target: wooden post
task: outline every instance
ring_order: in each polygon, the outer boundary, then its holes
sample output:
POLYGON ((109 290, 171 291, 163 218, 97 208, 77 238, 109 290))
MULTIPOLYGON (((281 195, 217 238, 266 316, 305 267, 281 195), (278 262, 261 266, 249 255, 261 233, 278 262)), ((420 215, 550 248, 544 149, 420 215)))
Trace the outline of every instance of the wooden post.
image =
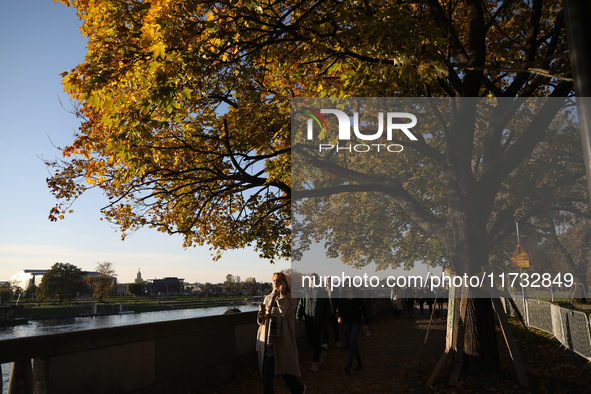
POLYGON ((457 341, 456 340, 457 345, 454 356, 454 363, 450 377, 449 384, 456 385, 459 380, 460 375, 462 370, 464 358, 464 331, 467 306, 468 297, 467 296, 468 293, 467 288, 464 288, 460 304, 460 321, 458 322, 457 341))
POLYGON ((498 317, 501 329, 508 349, 520 382, 522 386, 528 386, 528 380, 520 354, 516 346, 514 338, 504 311, 503 307, 499 298, 492 298, 493 304, 498 317))
POLYGON ((452 348, 453 342, 453 329, 454 319, 455 297, 455 289, 452 285, 449 290, 448 302, 447 311, 447 322, 446 345, 445 351, 439 361, 429 379, 426 384, 427 388, 431 387, 433 383, 439 374, 441 370, 446 364, 449 357, 453 352, 452 348))
MULTIPOLYGON (((485 286, 485 287, 489 292, 495 310, 498 317, 501 329, 505 339, 505 341, 511 357, 520 382, 522 386, 528 386, 528 380, 523 363, 518 350, 511 330, 509 326, 504 307, 501 302, 498 290, 496 288, 485 286)), ((518 314, 519 312, 513 303, 513 305, 518 314)))

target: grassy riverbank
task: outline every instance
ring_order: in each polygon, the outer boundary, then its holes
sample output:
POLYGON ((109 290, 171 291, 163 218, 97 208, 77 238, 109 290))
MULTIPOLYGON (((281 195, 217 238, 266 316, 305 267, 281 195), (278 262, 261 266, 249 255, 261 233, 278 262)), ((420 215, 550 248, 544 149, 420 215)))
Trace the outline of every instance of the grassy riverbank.
POLYGON ((56 301, 39 301, 35 299, 22 300, 18 303, 24 307, 18 311, 18 316, 26 316, 32 319, 40 319, 83 316, 92 314, 94 305, 97 304, 97 314, 107 314, 118 313, 122 304, 124 310, 133 311, 137 313, 141 312, 158 311, 176 309, 188 309, 224 306, 237 307, 251 302, 253 298, 237 297, 223 297, 199 298, 192 296, 170 296, 168 297, 115 297, 107 299, 100 303, 91 299, 81 298, 60 304, 56 301))

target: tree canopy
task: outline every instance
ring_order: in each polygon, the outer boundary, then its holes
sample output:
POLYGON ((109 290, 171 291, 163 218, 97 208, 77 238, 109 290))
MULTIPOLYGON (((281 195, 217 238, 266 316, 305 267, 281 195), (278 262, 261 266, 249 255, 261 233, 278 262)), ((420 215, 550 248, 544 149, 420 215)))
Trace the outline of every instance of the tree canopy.
POLYGON ((97 298, 101 303, 103 298, 107 298, 110 296, 110 292, 116 288, 116 273, 112 262, 104 262, 102 263, 98 263, 96 269, 96 274, 87 275, 84 280, 87 283, 91 290, 94 298, 97 298))
POLYGON ((237 282, 232 274, 227 274, 226 276, 226 280, 224 288, 227 291, 231 291, 234 287, 237 282))
MULTIPOLYGON (((295 198, 308 198, 295 207, 293 225, 295 254, 299 257, 312 241, 323 241, 329 257, 340 257, 346 263, 359 268, 375 261, 378 269, 393 267, 412 267, 418 260, 441 266, 451 263, 458 273, 477 272, 491 261, 501 270, 515 246, 514 239, 504 242, 515 230, 515 222, 519 223, 522 236, 533 235, 536 224, 551 216, 562 226, 578 225, 586 215, 586 191, 579 131, 571 110, 557 111, 569 101, 561 99, 512 100, 507 98, 479 99, 450 101, 438 99, 420 100, 350 99, 328 100, 312 99, 296 104, 295 109, 315 102, 318 108, 331 108, 340 105, 353 111, 355 106, 361 107, 359 116, 369 130, 376 130, 378 117, 375 108, 384 108, 388 103, 415 111, 421 122, 415 129, 420 141, 393 139, 405 151, 398 153, 380 152, 374 147, 371 152, 369 142, 356 138, 351 143, 365 144, 362 152, 345 152, 327 148, 319 154, 318 141, 331 148, 338 143, 335 132, 311 143, 304 141, 305 122, 293 122, 296 143, 292 178, 295 198), (465 134, 472 144, 468 150, 450 142, 449 134, 462 132, 460 105, 471 108, 474 118, 465 134), (451 257, 455 245, 454 237, 463 232, 475 252, 469 258, 451 257), (462 153, 472 154, 465 168, 454 168, 453 160, 462 153), (545 140, 534 147, 524 142, 534 133, 545 140), (454 225, 449 221, 456 215, 461 220, 454 225), (491 137, 498 132, 500 138, 496 141, 491 137), (498 258, 489 260, 491 252, 498 258)), ((318 259, 313 256, 303 260, 316 265, 318 259)), ((304 273, 314 268, 300 263, 304 273)), ((333 119, 327 119, 332 130, 336 129, 333 119)))
POLYGON ((7 304, 13 299, 14 294, 10 287, 5 285, 1 285, 3 286, 0 286, 0 305, 1 307, 2 303, 7 304))
POLYGON ((67 263, 56 263, 44 274, 36 292, 37 297, 43 299, 58 298, 60 303, 64 300, 71 300, 80 294, 84 294, 87 289, 84 279, 86 273, 74 265, 67 263))
POLYGON ((145 284, 144 282, 141 282, 137 283, 129 283, 127 286, 127 293, 128 293, 136 297, 139 297, 144 295, 145 284))
MULTIPOLYGON (((125 235, 144 225, 169 233, 183 233, 186 246, 207 243, 219 251, 253 244, 263 258, 289 257, 290 177, 289 101, 294 95, 349 94, 379 69, 385 77, 392 73, 402 83, 422 75, 431 80, 446 73, 442 61, 426 61, 435 57, 439 47, 426 44, 438 39, 419 35, 421 27, 416 27, 414 35, 408 33, 414 11, 378 2, 372 12, 361 5, 347 5, 334 2, 263 2, 258 5, 248 2, 163 1, 144 3, 117 0, 94 3, 63 1, 69 5, 75 5, 84 24, 82 30, 89 40, 87 57, 82 64, 63 74, 65 89, 78 104, 76 112, 84 120, 74 142, 63 150, 67 162, 49 162, 57 171, 47 182, 60 202, 51 212, 50 219, 63 218, 73 200, 90 188, 100 187, 111 201, 103 210, 105 217, 117 224, 125 235), (373 49, 357 43, 356 34, 371 36, 378 33, 379 51, 396 57, 395 64, 383 65, 363 60, 373 49), (398 14, 405 24, 392 24, 392 14, 398 14), (385 33, 384 26, 396 27, 395 37, 385 33), (339 41, 324 43, 321 39, 327 33, 339 41), (353 32, 335 27, 342 23, 354 26, 353 32), (344 50, 331 55, 339 47, 358 50, 359 54, 344 50), (421 44, 424 48, 418 57, 413 49, 421 44)), ((368 80, 365 94, 378 91, 375 80, 368 80)), ((398 90, 391 86, 382 94, 393 94, 398 90)))
POLYGON ((543 271, 555 274, 562 272, 572 273, 576 283, 585 284, 591 282, 589 277, 591 273, 589 264, 591 253, 588 246, 591 242, 591 224, 589 220, 581 219, 576 220, 573 225, 565 226, 559 223, 565 222, 559 218, 558 214, 546 215, 537 218, 529 224, 536 233, 529 236, 528 247, 532 261, 536 261, 535 268, 531 268, 537 272, 543 271))
MULTIPOLYGON (((99 2, 61 1, 75 7, 84 24, 81 30, 89 38, 86 61, 63 74, 65 90, 69 93, 83 122, 72 144, 62 150, 65 159, 48 162, 56 171, 47 183, 60 201, 52 210, 49 219, 63 218, 73 201, 90 188, 101 188, 110 202, 101 212, 121 228, 123 237, 142 226, 184 235, 184 245, 207 244, 219 251, 253 245, 265 259, 290 256, 290 100, 295 97, 316 96, 566 96, 572 88, 560 1, 463 1, 387 2, 383 1, 343 2, 330 1, 278 2, 166 0, 149 2, 111 0, 99 2)), ((447 165, 484 157, 480 171, 503 159, 505 138, 491 132, 487 137, 488 151, 471 151, 446 157, 447 165)), ((546 135, 534 135, 521 157, 525 158, 546 135)), ((457 150, 452 144, 464 144, 459 140, 449 141, 438 155, 457 150)))

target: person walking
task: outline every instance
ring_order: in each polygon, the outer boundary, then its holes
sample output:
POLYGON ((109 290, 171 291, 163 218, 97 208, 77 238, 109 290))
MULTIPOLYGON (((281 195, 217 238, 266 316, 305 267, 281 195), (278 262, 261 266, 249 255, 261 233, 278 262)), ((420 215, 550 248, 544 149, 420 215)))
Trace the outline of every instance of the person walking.
POLYGON ((348 364, 344 369, 346 374, 350 376, 353 359, 357 359, 357 366, 354 371, 358 371, 363 369, 358 343, 359 334, 362 328, 367 331, 369 327, 369 318, 365 304, 364 299, 360 297, 356 290, 352 287, 348 287, 345 292, 344 297, 341 298, 337 311, 338 321, 343 323, 347 334, 349 338, 349 351, 348 364))
POLYGON ((326 290, 329 296, 329 300, 330 308, 331 312, 323 329, 323 339, 321 347, 328 350, 329 336, 329 332, 332 328, 336 348, 340 348, 340 333, 339 324, 336 317, 336 310, 338 307, 338 303, 340 299, 339 293, 335 290, 331 290, 330 286, 326 286, 326 290))
POLYGON ((426 285, 424 291, 425 300, 429 308, 429 315, 433 314, 433 307, 435 295, 434 293, 429 286, 430 285, 426 285))
POLYGON ((321 338, 324 327, 331 313, 328 297, 328 293, 320 285, 320 281, 317 274, 311 274, 311 286, 304 289, 296 310, 296 323, 299 325, 302 320, 304 321, 308 342, 313 350, 313 361, 310 371, 317 372, 318 368, 326 354, 322 351, 321 342, 321 338))
POLYGON ((425 302, 425 293, 423 288, 419 286, 417 292, 416 290, 415 298, 419 306, 420 313, 423 314, 424 314, 424 308, 423 306, 425 302))
POLYGON ((398 319, 400 318, 400 313, 403 309, 402 303, 401 301, 401 297, 398 296, 399 291, 396 287, 392 287, 391 292, 391 302, 394 313, 395 318, 398 319))
POLYGON ((264 394, 274 394, 274 377, 281 375, 291 394, 302 394, 306 392, 306 387, 297 378, 301 376, 297 346, 295 338, 295 310, 297 303, 295 299, 291 298, 291 290, 284 274, 280 272, 272 274, 273 291, 265 297, 257 316, 258 326, 256 349, 258 353, 260 370, 263 380, 264 394))
POLYGON ((415 292, 413 288, 409 286, 406 286, 404 290, 404 296, 406 303, 407 312, 409 316, 409 317, 413 318, 414 316, 414 308, 415 296, 415 292))

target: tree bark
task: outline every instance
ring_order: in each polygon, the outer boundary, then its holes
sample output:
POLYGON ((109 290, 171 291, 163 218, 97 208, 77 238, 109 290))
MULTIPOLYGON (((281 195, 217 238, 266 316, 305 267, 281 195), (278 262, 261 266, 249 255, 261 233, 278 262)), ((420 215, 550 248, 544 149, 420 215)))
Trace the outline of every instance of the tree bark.
MULTIPOLYGON (((487 220, 490 215, 490 207, 486 200, 479 193, 478 186, 473 174, 471 165, 476 111, 474 99, 460 98, 452 118, 452 125, 446 148, 447 154, 446 160, 447 164, 444 174, 447 182, 448 202, 448 210, 446 220, 446 244, 452 268, 457 275, 467 278, 482 271, 484 267, 488 267, 487 246, 487 220)), ((497 373, 501 371, 500 359, 496 337, 494 313, 489 294, 483 294, 481 289, 468 287, 464 293, 461 288, 455 288, 458 299, 456 305, 462 305, 458 296, 468 297, 463 330, 463 353, 459 353, 466 363, 463 369, 471 374, 484 373, 497 373)), ((457 341, 461 322, 458 309, 454 323, 454 341, 457 341)), ((458 344, 454 343, 457 351, 458 344)))
POLYGON ((501 373, 501 365, 495 327, 494 311, 490 298, 468 298, 464 340, 464 360, 467 364, 469 374, 487 373, 501 373))
MULTIPOLYGON (((489 294, 483 294, 482 290, 469 287, 468 292, 461 296, 468 296, 463 330, 463 360, 467 365, 467 370, 470 374, 487 373, 499 373, 501 369, 500 359, 495 326, 494 311, 489 294)), ((466 216, 458 212, 454 225, 449 227, 449 239, 453 241, 448 244, 452 266, 457 275, 469 277, 479 272, 481 266, 487 266, 486 255, 478 236, 477 226, 471 225, 466 221, 457 220, 466 216)), ((453 337, 457 341, 461 323, 459 307, 455 312, 453 337)), ((462 305, 460 297, 455 300, 455 305, 462 305)), ((461 294, 462 287, 455 289, 461 294)), ((457 342, 453 346, 458 350, 457 342)))

